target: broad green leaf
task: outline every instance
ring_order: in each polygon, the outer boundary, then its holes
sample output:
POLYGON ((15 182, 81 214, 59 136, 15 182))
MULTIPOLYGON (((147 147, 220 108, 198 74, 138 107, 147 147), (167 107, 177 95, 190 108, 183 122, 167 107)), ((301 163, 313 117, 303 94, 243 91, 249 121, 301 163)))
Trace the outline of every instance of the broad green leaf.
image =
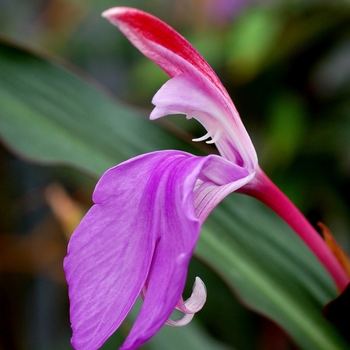
POLYGON ((337 335, 320 315, 323 305, 336 295, 332 281, 329 275, 325 273, 317 260, 289 227, 264 206, 253 199, 239 194, 233 194, 222 203, 209 218, 203 227, 196 251, 206 261, 232 286, 244 303, 264 314, 269 316, 290 333, 303 349, 346 349, 348 345, 344 343, 335 341, 337 335))
MULTIPOLYGON (((190 149, 186 143, 154 123, 149 122, 133 110, 117 104, 94 88, 65 69, 30 53, 3 43, 0 47, 0 126, 1 136, 10 147, 23 155, 39 161, 68 164, 98 176, 109 167, 129 157, 155 149, 168 148, 190 149)), ((332 281, 323 268, 295 234, 274 215, 254 200, 234 193, 216 209, 204 226, 196 251, 199 256, 210 264, 225 280, 243 302, 258 312, 266 315, 284 327, 303 349, 345 349, 349 347, 321 315, 322 306, 337 295, 332 281)))
MULTIPOLYGON (((138 154, 164 148, 183 148, 183 142, 169 132, 164 131, 158 124, 149 122, 144 114, 117 103, 65 69, 11 45, 0 42, 0 124, 1 136, 6 143, 17 152, 30 158, 46 162, 67 164, 100 176, 105 170, 122 161, 138 154)), ((186 146, 191 151, 195 147, 186 146)))

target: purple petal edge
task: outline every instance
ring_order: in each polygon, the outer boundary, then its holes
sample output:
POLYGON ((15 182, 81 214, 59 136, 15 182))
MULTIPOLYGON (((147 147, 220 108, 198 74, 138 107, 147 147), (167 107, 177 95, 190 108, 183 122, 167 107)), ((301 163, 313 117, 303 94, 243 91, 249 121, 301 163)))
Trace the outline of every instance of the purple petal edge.
POLYGON ((201 224, 194 205, 196 198, 208 212, 214 208, 213 204, 231 192, 247 173, 218 156, 197 157, 184 152, 172 151, 160 151, 139 156, 108 170, 101 178, 96 187, 93 197, 96 204, 92 207, 74 233, 69 244, 67 257, 64 262, 71 304, 71 318, 73 333, 72 343, 75 349, 93 350, 99 348, 118 327, 132 307, 143 286, 147 284, 147 294, 138 317, 122 349, 133 349, 144 343, 158 331, 166 321, 180 299, 186 279, 187 267, 197 241, 201 224), (196 192, 204 184, 210 187, 210 195, 196 192), (202 184, 195 189, 198 180, 202 184))

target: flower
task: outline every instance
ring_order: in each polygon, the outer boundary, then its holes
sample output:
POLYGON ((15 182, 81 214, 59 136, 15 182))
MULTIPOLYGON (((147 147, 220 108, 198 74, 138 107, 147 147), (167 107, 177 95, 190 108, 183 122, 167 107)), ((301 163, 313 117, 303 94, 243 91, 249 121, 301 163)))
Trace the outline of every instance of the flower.
POLYGON ((206 0, 203 5, 205 14, 207 19, 210 23, 220 24, 224 23, 225 24, 231 20, 235 17, 248 6, 254 1, 240 0, 206 0))
MULTIPOLYGON (((200 121, 209 133, 196 141, 211 137, 223 156, 212 155, 201 157, 174 150, 149 153, 129 160, 107 171, 100 179, 93 194, 94 205, 86 215, 71 237, 64 265, 69 288, 73 334, 72 343, 76 349, 96 349, 119 327, 140 294, 145 298, 138 318, 121 349, 134 349, 144 343, 159 330, 168 319, 175 307, 191 317, 203 306, 206 294, 202 282, 197 279, 192 297, 184 303, 181 296, 185 283, 188 264, 198 238, 201 225, 209 214, 224 197, 253 179, 257 165, 257 157, 249 137, 228 94, 209 65, 187 41, 171 28, 156 18, 139 10, 127 8, 114 8, 102 14, 120 27, 126 35, 144 54, 152 59, 172 77, 154 96, 153 102, 156 106, 151 114, 151 120, 173 113, 183 113, 200 121)), ((168 323, 178 325, 169 319, 168 323)))
MULTIPOLYGON (((290 204, 276 189, 259 168, 255 150, 230 97, 213 70, 198 52, 181 36, 170 27, 155 17, 133 8, 118 7, 103 12, 103 16, 115 24, 142 53, 156 63, 171 77, 155 95, 152 102, 156 106, 149 117, 153 120, 172 113, 183 113, 189 118, 196 118, 206 129, 208 134, 194 141, 200 141, 211 137, 210 143, 215 143, 221 155, 196 156, 184 152, 172 150, 153 152, 133 158, 108 170, 97 183, 93 196, 94 203, 72 235, 64 263, 65 274, 69 286, 70 314, 73 332, 72 343, 75 349, 91 350, 99 348, 120 325, 140 294, 144 300, 139 315, 121 349, 135 349, 152 337, 164 324, 181 325, 187 323, 204 304, 206 297, 205 288, 200 279, 196 279, 192 296, 184 302, 181 295, 185 284, 188 265, 198 238, 201 226, 209 214, 224 197, 237 190, 253 195, 269 205, 283 216, 288 211, 287 220, 292 226, 298 215, 295 208, 290 212, 290 204), (172 321, 168 318, 176 307, 186 315, 179 321, 172 321)), ((302 231, 307 225, 301 218, 295 228, 302 231)), ((306 239, 312 233, 309 228, 306 239)))

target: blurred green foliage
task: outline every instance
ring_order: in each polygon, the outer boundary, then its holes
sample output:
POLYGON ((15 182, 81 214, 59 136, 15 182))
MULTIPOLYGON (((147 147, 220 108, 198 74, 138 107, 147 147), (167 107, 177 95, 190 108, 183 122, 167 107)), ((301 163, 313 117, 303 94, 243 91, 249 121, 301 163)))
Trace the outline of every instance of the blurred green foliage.
MULTIPOLYGON (((208 9, 209 0, 154 0, 150 1, 72 0, 0 0, 0 33, 12 39, 27 43, 61 57, 92 76, 113 95, 124 102, 137 106, 145 113, 151 109, 151 97, 167 78, 153 63, 143 58, 116 29, 99 16, 102 11, 113 6, 133 6, 150 12, 166 21, 185 36, 203 55, 213 67, 230 93, 255 144, 262 168, 297 205, 314 225, 318 220, 327 224, 343 247, 350 252, 350 4, 346 1, 289 0, 249 1, 237 11, 219 21, 208 9)), ((90 205, 89 197, 95 181, 79 173, 60 167, 51 168, 30 165, 14 157, 3 147, 0 152, 1 232, 2 253, 16 255, 10 269, 4 261, 1 266, 1 309, 5 311, 1 320, 2 327, 0 349, 55 349, 69 349, 68 307, 64 298, 65 286, 60 264, 65 252, 66 242, 59 226, 47 209, 44 189, 52 182, 61 182, 71 195, 86 207, 90 205), (35 254, 29 254, 20 245, 23 239, 35 254), (45 324, 45 313, 51 313, 51 325, 45 324), (32 325, 21 329, 24 319, 32 325), (51 233, 49 238, 42 233, 43 228, 51 233), (47 258, 43 253, 46 249, 51 252, 47 258), (38 241, 42 249, 36 250, 38 241)), ((189 275, 202 271, 201 275, 218 300, 218 304, 209 304, 196 318, 212 335, 232 348, 245 349, 290 349, 295 346, 276 326, 244 308, 234 298, 222 280, 200 261, 194 260, 189 275)), ((179 117, 171 117, 169 128, 173 131, 180 127, 193 136, 202 136, 202 128, 179 117)))

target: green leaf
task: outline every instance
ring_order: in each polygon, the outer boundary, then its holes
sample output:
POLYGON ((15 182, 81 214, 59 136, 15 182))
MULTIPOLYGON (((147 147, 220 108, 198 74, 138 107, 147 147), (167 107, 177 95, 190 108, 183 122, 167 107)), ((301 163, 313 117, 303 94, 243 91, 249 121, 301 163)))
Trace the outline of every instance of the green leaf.
MULTIPOLYGON (((61 163, 70 165, 98 176, 113 165, 141 153, 167 148, 183 148, 184 143, 156 123, 150 123, 142 113, 115 102, 96 88, 67 70, 18 47, 0 40, 0 129, 3 140, 16 152, 32 159, 53 163, 61 163)), ((196 149, 188 145, 187 149, 192 151, 196 149)))
MULTIPOLYGON (((158 125, 147 120, 133 110, 114 102, 92 86, 56 64, 3 42, 0 46, 0 133, 6 143, 18 153, 37 161, 68 164, 98 176, 109 167, 125 159, 147 151, 165 148, 191 149, 186 142, 158 125)), ((224 201, 212 214, 203 228, 196 252, 214 268, 245 304, 281 324, 303 349, 344 349, 348 348, 339 335, 321 316, 322 306, 336 296, 336 290, 328 274, 295 234, 272 213, 254 200, 235 194, 224 201)), ((189 342, 185 348, 192 348, 189 342)))
POLYGON ((274 320, 292 336, 303 349, 344 349, 348 347, 338 335, 321 316, 321 310, 326 303, 337 295, 331 279, 317 260, 294 232, 268 209, 253 199, 239 194, 233 194, 222 202, 219 206, 210 216, 202 229, 201 236, 196 248, 196 252, 203 260, 208 262, 232 287, 244 303, 274 320))

